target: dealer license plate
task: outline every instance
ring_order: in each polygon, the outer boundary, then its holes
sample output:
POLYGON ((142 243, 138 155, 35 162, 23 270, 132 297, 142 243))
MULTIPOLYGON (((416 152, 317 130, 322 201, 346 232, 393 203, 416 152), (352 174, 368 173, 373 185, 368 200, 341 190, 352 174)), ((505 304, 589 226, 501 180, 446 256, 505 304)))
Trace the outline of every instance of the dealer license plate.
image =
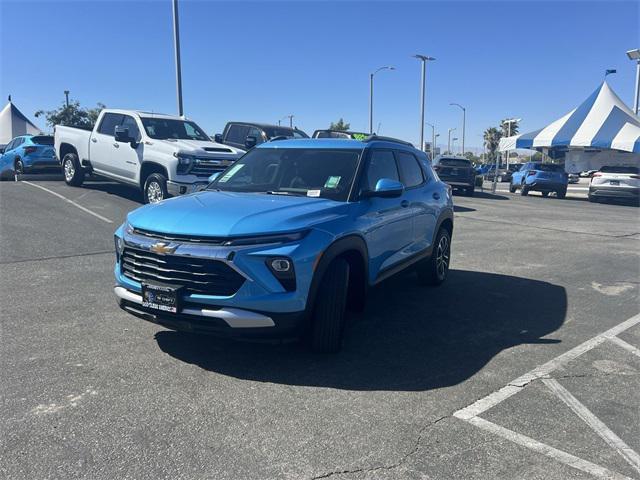
POLYGON ((142 284, 142 306, 147 308, 172 313, 177 313, 179 306, 179 295, 180 287, 165 285, 142 284))

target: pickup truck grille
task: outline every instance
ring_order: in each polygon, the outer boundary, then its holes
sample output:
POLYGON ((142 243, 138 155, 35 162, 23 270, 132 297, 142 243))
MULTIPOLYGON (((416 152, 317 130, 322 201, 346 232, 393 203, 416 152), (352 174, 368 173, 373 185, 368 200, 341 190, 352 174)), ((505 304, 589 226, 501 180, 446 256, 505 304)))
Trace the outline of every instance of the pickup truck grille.
POLYGON ((149 283, 158 282, 184 287, 187 294, 194 293, 221 296, 230 296, 236 293, 246 279, 225 263, 219 260, 198 258, 174 255, 162 255, 142 250, 126 247, 123 252, 121 259, 121 271, 124 276, 140 283, 149 283))
POLYGON ((195 162, 189 173, 197 176, 208 177, 214 173, 219 172, 225 169, 236 160, 222 159, 196 158, 195 162))

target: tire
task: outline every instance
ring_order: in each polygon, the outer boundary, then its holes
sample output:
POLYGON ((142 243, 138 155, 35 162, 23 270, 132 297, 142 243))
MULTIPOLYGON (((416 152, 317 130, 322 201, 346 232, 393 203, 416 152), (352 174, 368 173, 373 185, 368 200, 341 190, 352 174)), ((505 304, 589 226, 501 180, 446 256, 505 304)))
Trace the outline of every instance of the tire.
POLYGON ((556 195, 558 199, 564 199, 566 196, 567 191, 566 188, 561 190, 560 190, 556 192, 556 195))
POLYGON ((437 234, 432 253, 430 257, 421 261, 417 267, 417 273, 419 282, 424 285, 438 286, 444 282, 448 275, 450 261, 451 247, 451 237, 449 232, 446 228, 441 227, 437 234))
POLYGON ((588 201, 594 203, 598 203, 598 198, 590 194, 588 196, 588 201))
POLYGON ((337 258, 329 265, 322 278, 315 301, 315 306, 312 317, 311 334, 310 342, 312 350, 318 353, 334 353, 339 351, 342 345, 345 321, 345 313, 347 301, 347 293, 349 278, 349 264, 345 259, 337 258))
POLYGON ((527 186, 523 183, 521 187, 520 195, 523 196, 527 196, 529 192, 529 190, 527 186))
POLYGON ((474 187, 469 187, 465 189, 465 195, 471 197, 475 196, 474 195, 474 187))
POLYGON ((163 174, 157 173, 152 173, 145 179, 143 190, 144 204, 155 203, 170 197, 167 190, 167 179, 163 174))
POLYGON ((544 191, 542 192, 541 193, 543 197, 548 197, 549 193, 548 191, 544 191))
POLYGON ((62 164, 62 172, 66 183, 71 186, 81 186, 84 180, 85 174, 84 170, 80 166, 77 155, 73 153, 68 153, 63 157, 62 164))
POLYGON ((25 173, 25 169, 23 161, 20 159, 16 159, 15 162, 14 169, 15 175, 22 175, 25 173))
POLYGON ((510 183, 509 190, 510 193, 516 193, 517 189, 517 187, 512 183, 510 183))

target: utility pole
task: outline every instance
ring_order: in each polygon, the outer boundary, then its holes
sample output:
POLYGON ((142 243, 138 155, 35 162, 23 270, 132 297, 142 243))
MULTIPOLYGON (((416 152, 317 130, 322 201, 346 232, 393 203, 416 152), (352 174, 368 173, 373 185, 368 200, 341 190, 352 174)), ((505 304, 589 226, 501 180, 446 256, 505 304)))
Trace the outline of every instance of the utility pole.
POLYGON ((413 57, 421 60, 422 64, 421 75, 421 105, 420 112, 421 110, 420 129, 420 150, 424 151, 424 126, 425 108, 426 86, 426 62, 435 60, 435 58, 428 56, 417 54, 413 57))
POLYGON ((457 103, 450 103, 451 106, 456 106, 460 108, 462 110, 463 114, 462 135, 462 156, 464 156, 465 152, 465 140, 466 118, 466 108, 461 105, 457 103))
POLYGON ((64 92, 66 100, 65 101, 67 109, 69 106, 69 95, 70 91, 69 90, 65 90, 64 92))
POLYGON ((625 52, 630 60, 636 60, 636 81, 635 90, 633 110, 637 116, 639 113, 640 89, 640 49, 636 49, 625 52))
POLYGON ((383 70, 395 70, 395 67, 391 66, 384 66, 377 69, 377 70, 370 74, 370 87, 369 110, 369 134, 372 135, 373 133, 373 97, 374 77, 377 73, 383 70))
POLYGON ((184 116, 182 92, 181 66, 180 51, 179 28, 178 0, 172 0, 173 12, 174 49, 175 56, 176 78, 177 100, 179 116, 184 116))
POLYGON ((285 118, 289 118, 289 122, 290 128, 293 128, 292 120, 294 117, 294 115, 290 114, 292 115, 286 115, 285 118))
POLYGON ((451 132, 456 130, 456 128, 449 128, 448 131, 448 141, 447 154, 451 155, 452 154, 451 149, 451 132))

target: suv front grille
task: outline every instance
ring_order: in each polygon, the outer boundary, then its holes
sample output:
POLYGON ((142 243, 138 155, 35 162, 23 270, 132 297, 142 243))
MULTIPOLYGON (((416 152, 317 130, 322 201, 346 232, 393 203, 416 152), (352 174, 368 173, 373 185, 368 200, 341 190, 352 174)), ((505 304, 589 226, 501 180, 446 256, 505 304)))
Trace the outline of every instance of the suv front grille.
POLYGON ((246 279, 225 263, 219 260, 172 255, 162 255, 147 251, 125 247, 121 259, 121 271, 124 276, 140 283, 147 283, 159 282, 184 287, 187 294, 194 293, 222 296, 230 296, 236 293, 246 279))
POLYGON ((194 174, 192 175, 207 177, 217 172, 224 170, 236 160, 222 159, 196 158, 195 162, 189 173, 194 174))

